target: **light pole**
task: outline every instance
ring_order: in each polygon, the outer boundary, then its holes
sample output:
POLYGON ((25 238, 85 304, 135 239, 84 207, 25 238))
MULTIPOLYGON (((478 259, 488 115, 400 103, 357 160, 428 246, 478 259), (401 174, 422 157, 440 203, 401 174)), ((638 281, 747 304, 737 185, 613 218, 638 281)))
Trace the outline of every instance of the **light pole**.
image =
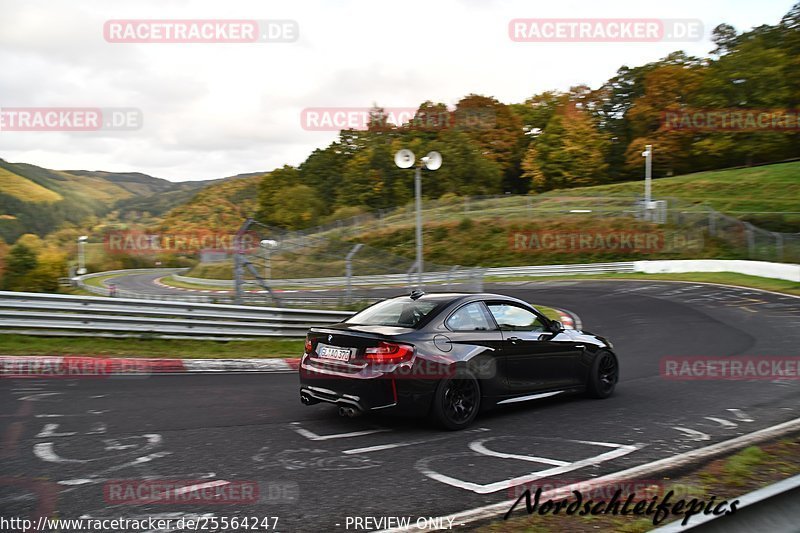
MULTIPOLYGON (((423 261, 422 211, 421 184, 421 169, 423 165, 430 171, 434 171, 440 168, 442 164, 442 157, 438 152, 432 151, 422 158, 415 169, 415 195, 416 229, 415 233, 416 243, 416 252, 417 282, 418 288, 422 289, 422 280, 424 268, 423 261)), ((395 155, 395 164, 400 168, 409 168, 415 164, 415 158, 414 153, 407 149, 399 150, 395 155)))
POLYGON ((647 144, 644 152, 642 152, 642 156, 646 158, 645 167, 645 205, 646 209, 650 209, 651 197, 652 164, 652 145, 647 144))
POLYGON ((78 265, 79 267, 77 271, 77 275, 83 275, 87 273, 87 269, 85 267, 85 244, 88 240, 88 236, 81 236, 77 239, 78 245, 78 265))
POLYGON ((264 251, 264 257, 265 261, 264 274, 265 279, 271 279, 271 250, 278 246, 278 242, 274 240, 268 239, 264 239, 260 241, 260 245, 264 251))

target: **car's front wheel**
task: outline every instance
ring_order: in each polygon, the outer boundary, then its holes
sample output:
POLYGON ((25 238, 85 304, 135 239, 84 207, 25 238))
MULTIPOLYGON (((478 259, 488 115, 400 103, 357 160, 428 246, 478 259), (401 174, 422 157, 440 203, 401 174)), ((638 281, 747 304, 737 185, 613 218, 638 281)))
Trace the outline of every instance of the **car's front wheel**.
POLYGON ((619 365, 616 356, 612 353, 606 350, 602 350, 597 354, 591 368, 587 386, 587 392, 590 397, 602 399, 611 396, 615 388, 619 378, 619 365))
POLYGON ((444 379, 438 385, 434 397, 431 415, 439 425, 449 430, 460 430, 470 425, 477 415, 480 406, 481 396, 479 383, 473 375, 467 371, 459 371, 454 376, 444 379))

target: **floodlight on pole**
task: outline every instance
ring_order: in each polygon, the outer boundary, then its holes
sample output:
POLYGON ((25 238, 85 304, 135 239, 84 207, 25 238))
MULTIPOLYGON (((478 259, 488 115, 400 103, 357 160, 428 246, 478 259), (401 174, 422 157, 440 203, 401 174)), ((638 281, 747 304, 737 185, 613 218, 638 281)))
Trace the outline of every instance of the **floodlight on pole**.
POLYGON ((264 271, 264 279, 271 279, 271 250, 278 246, 278 242, 274 240, 270 239, 264 239, 260 241, 260 245, 264 251, 264 258, 265 262, 264 271))
MULTIPOLYGON (((434 171, 440 168, 442 164, 442 157, 438 152, 432 151, 420 160, 420 164, 415 167, 415 201, 416 223, 415 239, 416 241, 416 256, 417 282, 418 288, 422 288, 422 279, 424 270, 423 255, 422 214, 421 181, 421 169, 423 165, 427 170, 434 171)), ((406 149, 402 149, 395 154, 394 160, 396 165, 400 168, 409 168, 415 165, 415 154, 410 150, 406 149)))
POLYGON ((85 267, 85 245, 88 240, 88 236, 83 235, 83 236, 78 237, 77 241, 78 243, 78 266, 77 275, 83 275, 87 273, 87 269, 85 267))
POLYGON ((647 144, 644 152, 642 152, 642 156, 645 157, 645 209, 651 209, 651 191, 652 169, 652 145, 647 144))

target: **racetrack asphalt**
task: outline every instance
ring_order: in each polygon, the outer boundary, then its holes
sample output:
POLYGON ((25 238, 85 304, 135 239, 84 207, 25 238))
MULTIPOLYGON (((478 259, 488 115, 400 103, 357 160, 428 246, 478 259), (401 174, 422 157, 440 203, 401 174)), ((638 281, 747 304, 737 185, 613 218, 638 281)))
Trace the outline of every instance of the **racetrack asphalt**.
POLYGON ((572 310, 582 319, 584 329, 611 338, 621 363, 621 380, 613 398, 597 401, 579 396, 559 397, 520 404, 481 415, 471 430, 445 433, 423 422, 383 416, 339 418, 333 406, 300 404, 296 374, 204 374, 108 377, 103 379, 0 379, 0 516, 25 516, 47 508, 63 517, 128 517, 206 515, 220 517, 279 517, 277 531, 351 531, 377 528, 353 528, 353 517, 434 517, 505 500, 514 481, 544 470, 548 480, 579 481, 657 460, 797 418, 800 410, 800 379, 676 381, 660 376, 660 359, 673 356, 729 357, 738 355, 784 357, 800 355, 800 299, 756 290, 702 284, 634 281, 558 281, 489 284, 486 291, 506 293, 535 303, 572 310), (124 503, 109 497, 109 482, 140 480, 193 480, 197 483, 256 482, 261 489, 257 502, 203 503, 124 503))

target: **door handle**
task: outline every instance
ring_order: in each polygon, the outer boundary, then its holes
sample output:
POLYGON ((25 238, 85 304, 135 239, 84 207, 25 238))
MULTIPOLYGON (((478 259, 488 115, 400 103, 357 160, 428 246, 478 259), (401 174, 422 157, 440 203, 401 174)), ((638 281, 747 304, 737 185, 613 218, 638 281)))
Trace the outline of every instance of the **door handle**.
POLYGON ((509 339, 508 339, 512 344, 516 344, 516 343, 521 341, 522 339, 518 337, 509 337, 509 339))

